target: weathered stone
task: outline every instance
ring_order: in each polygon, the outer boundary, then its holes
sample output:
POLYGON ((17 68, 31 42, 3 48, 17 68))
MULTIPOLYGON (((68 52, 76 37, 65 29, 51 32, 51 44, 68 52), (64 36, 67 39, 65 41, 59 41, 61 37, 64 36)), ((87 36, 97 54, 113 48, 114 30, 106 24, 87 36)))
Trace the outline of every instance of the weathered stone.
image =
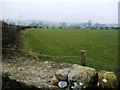
POLYGON ((51 79, 51 84, 56 85, 58 85, 59 81, 55 76, 51 79))
POLYGON ((22 67, 18 67, 19 72, 20 71, 23 71, 25 69, 22 67))
POLYGON ((99 80, 98 78, 99 84, 99 86, 103 88, 116 88, 118 83, 117 80, 117 78, 114 72, 100 71, 98 74, 99 80))
POLYGON ((71 85, 70 90, 72 89, 73 90, 82 90, 83 86, 78 84, 77 82, 73 82, 72 87, 71 85))
POLYGON ((58 84, 58 85, 60 88, 64 88, 68 86, 68 83, 65 81, 60 81, 58 84))
MULTIPOLYGON (((57 70, 56 75, 55 73, 56 78, 60 81, 64 81, 69 82, 69 86, 72 90, 73 87, 75 90, 77 90, 77 88, 81 89, 83 87, 92 87, 97 86, 98 79, 98 75, 95 69, 89 67, 85 67, 80 65, 75 64, 70 68, 64 68, 66 69, 57 70)), ((58 86, 61 87, 62 87, 63 84, 64 87, 64 83, 62 82, 60 82, 57 84, 62 86, 58 86)))
POLYGON ((64 80, 62 81, 67 80, 68 74, 70 70, 70 68, 67 68, 58 70, 57 71, 55 75, 56 76, 58 80, 64 80))
POLYGON ((92 78, 93 77, 96 75, 96 70, 92 68, 88 67, 81 66, 76 64, 74 64, 71 69, 68 75, 68 81, 72 81, 70 80, 74 81, 78 81, 76 82, 81 83, 87 87, 89 85, 92 78))

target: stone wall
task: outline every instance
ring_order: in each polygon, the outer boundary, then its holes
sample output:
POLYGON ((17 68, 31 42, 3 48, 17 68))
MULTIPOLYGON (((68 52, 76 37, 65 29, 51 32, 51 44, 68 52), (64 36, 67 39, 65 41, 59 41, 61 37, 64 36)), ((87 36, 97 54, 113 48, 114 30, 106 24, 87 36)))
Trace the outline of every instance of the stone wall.
POLYGON ((109 88, 116 89, 118 84, 117 79, 117 78, 114 72, 112 72, 102 71, 98 72, 94 69, 90 67, 81 66, 76 64, 75 64, 70 68, 66 68, 58 70, 57 70, 55 74, 51 80, 51 83, 54 85, 58 86, 60 88, 67 88, 69 90, 80 90, 90 88, 98 88, 96 89, 100 88, 98 89, 109 88))

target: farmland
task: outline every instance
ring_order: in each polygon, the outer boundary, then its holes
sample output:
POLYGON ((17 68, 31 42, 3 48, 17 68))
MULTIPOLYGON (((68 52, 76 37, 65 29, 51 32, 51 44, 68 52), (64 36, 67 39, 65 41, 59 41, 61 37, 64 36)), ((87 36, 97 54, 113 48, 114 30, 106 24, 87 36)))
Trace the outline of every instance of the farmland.
POLYGON ((50 28, 46 29, 28 29, 26 34, 26 38, 27 42, 32 50, 34 51, 32 52, 36 52, 41 56, 38 56, 44 60, 52 60, 57 62, 74 63, 79 64, 80 60, 79 59, 80 57, 79 52, 81 49, 85 49, 87 53, 86 60, 87 67, 88 66, 90 66, 98 70, 102 70, 102 69, 110 71, 114 71, 115 70, 117 66, 118 51, 118 32, 115 30, 98 30, 84 29, 86 30, 78 29, 55 29, 50 28))

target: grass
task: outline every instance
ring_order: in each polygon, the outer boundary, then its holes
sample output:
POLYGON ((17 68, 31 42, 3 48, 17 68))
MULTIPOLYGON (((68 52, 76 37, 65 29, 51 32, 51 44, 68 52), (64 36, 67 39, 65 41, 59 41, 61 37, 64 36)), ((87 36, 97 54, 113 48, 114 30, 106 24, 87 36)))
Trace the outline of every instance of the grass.
POLYGON ((118 31, 114 30, 90 30, 68 29, 29 29, 26 35, 26 38, 28 43, 34 52, 36 52, 43 55, 51 55, 49 56, 41 56, 41 58, 48 60, 53 60, 58 62, 62 62, 73 63, 79 64, 79 50, 84 49, 86 50, 87 54, 86 60, 87 66, 90 66, 97 69, 98 70, 102 70, 102 69, 110 71, 114 71, 117 66, 118 50, 118 31))

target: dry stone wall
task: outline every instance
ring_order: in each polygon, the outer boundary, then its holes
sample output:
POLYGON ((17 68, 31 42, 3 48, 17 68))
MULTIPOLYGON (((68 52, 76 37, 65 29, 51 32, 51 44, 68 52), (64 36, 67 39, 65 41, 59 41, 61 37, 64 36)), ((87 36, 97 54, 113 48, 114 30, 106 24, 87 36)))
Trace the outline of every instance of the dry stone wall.
POLYGON ((84 88, 117 88, 117 78, 115 74, 116 73, 111 72, 103 71, 98 72, 93 68, 79 65, 75 64, 73 66, 69 68, 65 68, 63 69, 57 70, 55 74, 51 80, 51 83, 54 85, 58 86, 60 88, 68 88, 68 90, 82 90, 84 88))

